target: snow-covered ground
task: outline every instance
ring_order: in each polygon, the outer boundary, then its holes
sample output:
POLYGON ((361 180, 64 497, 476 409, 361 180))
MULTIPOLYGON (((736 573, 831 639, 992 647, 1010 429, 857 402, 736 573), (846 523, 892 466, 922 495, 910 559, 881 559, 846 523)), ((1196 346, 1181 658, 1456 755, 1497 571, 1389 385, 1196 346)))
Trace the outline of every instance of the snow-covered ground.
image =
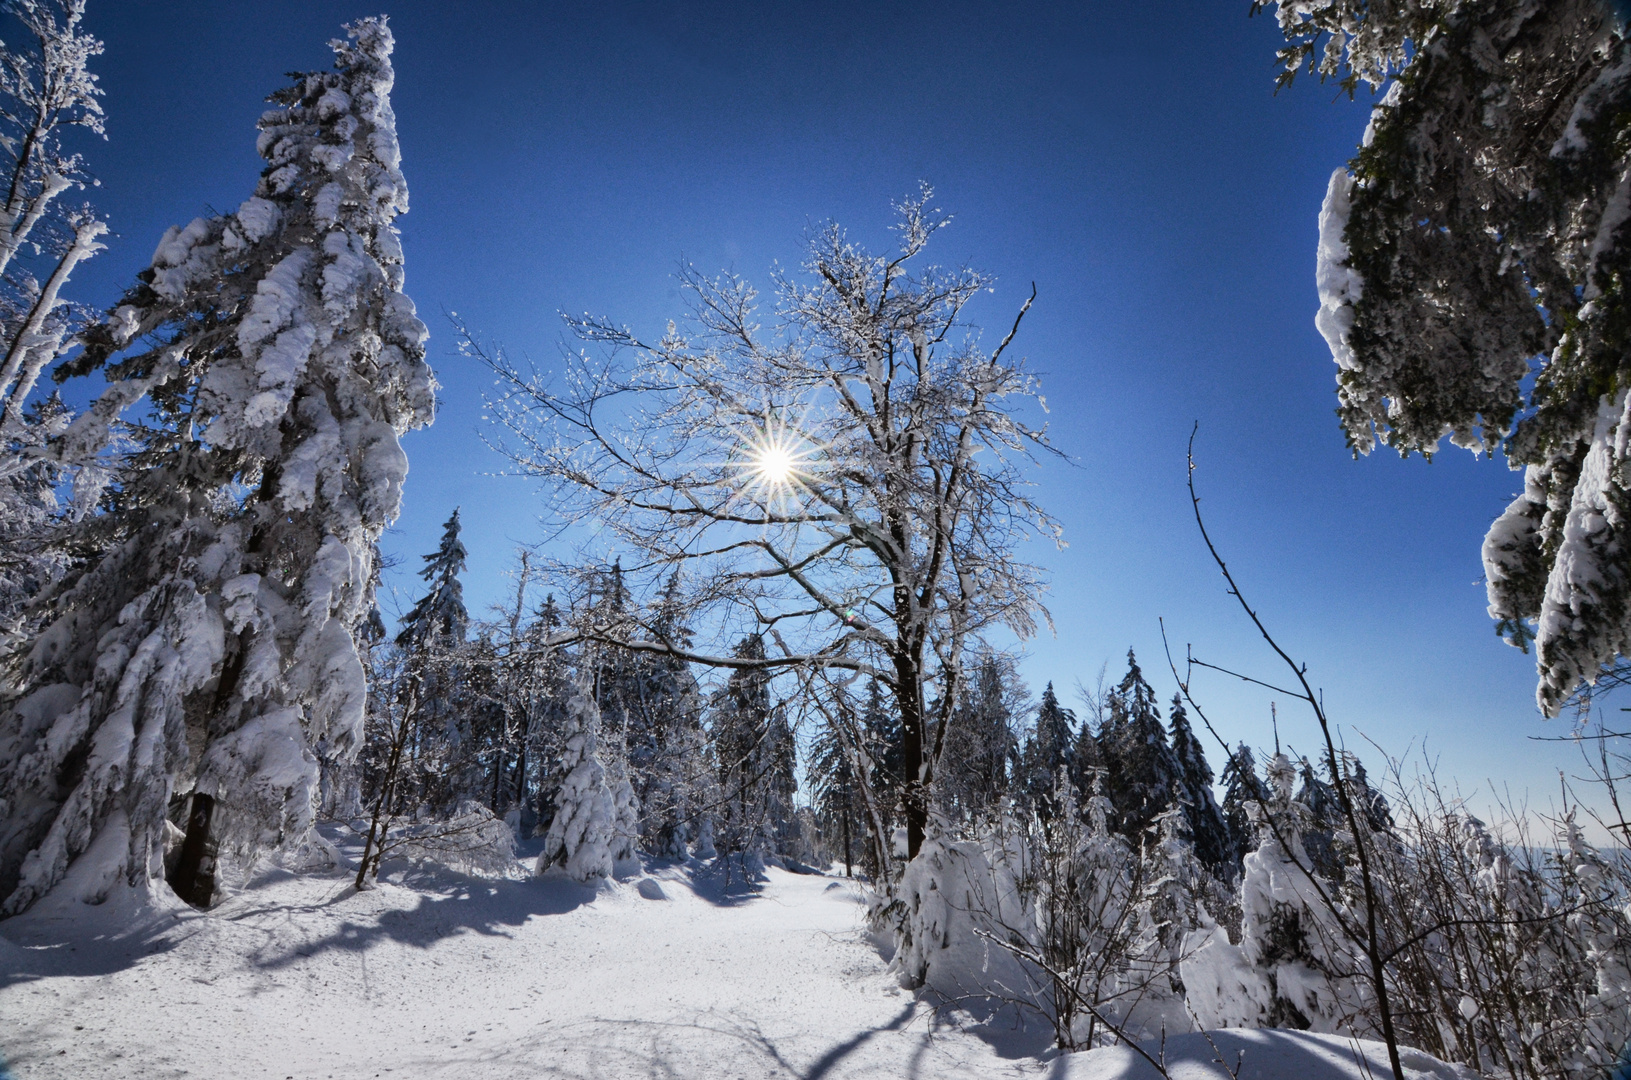
MULTIPOLYGON (((862 895, 845 880, 773 869, 755 886, 655 863, 646 869, 661 891, 633 880, 592 890, 561 879, 489 881, 423 873, 358 895, 343 875, 268 875, 204 915, 182 907, 148 916, 133 929, 115 930, 124 912, 78 907, 71 920, 52 907, 0 924, 0 1076, 26 1077, 405 1078, 674 1077, 678 1078, 1037 1077, 1107 1080, 1156 1075, 1126 1047, 1041 1061, 1046 1036, 1002 1022, 986 1028, 902 991, 864 929, 862 895)), ((1248 1048, 1239 1080, 1311 1080, 1361 1077, 1350 1042, 1283 1032, 1238 1032, 1214 1037, 1232 1066, 1236 1046, 1248 1048)), ((1190 1035, 1168 1041, 1172 1080, 1228 1080, 1206 1040, 1190 1035)), ((1386 1077, 1385 1057, 1370 1045, 1371 1072, 1386 1077)))

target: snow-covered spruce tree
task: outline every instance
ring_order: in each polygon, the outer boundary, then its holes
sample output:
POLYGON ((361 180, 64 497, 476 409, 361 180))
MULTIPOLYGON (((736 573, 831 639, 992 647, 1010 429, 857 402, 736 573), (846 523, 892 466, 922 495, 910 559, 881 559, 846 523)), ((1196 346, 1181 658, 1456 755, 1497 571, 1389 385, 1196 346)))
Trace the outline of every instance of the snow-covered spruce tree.
POLYGON ((1109 717, 1097 740, 1106 765, 1107 794, 1116 809, 1115 829, 1135 845, 1176 795, 1180 767, 1168 743, 1153 689, 1147 683, 1131 649, 1128 653, 1129 670, 1109 698, 1109 717))
POLYGON ((1135 948, 1134 967, 1144 975, 1155 1009, 1183 1016, 1181 1005, 1184 988, 1179 971, 1186 943, 1197 928, 1212 924, 1212 913, 1222 910, 1226 897, 1200 859, 1189 834, 1189 807, 1176 803, 1157 817, 1153 835, 1139 852, 1143 865, 1139 900, 1140 940, 1135 948))
POLYGON ((1625 338, 1631 246, 1625 213, 1631 122, 1631 43, 1607 0, 1403 0, 1383 5, 1356 0, 1288 0, 1276 6, 1290 45, 1282 52, 1286 81, 1303 65, 1348 87, 1390 84, 1349 167, 1333 175, 1321 217, 1319 253, 1320 325, 1338 365, 1339 414, 1355 452, 1367 453, 1380 442, 1404 453, 1433 453, 1444 436, 1477 453, 1503 442, 1509 463, 1525 469, 1523 492, 1492 526, 1482 547, 1492 618, 1514 646, 1537 646, 1539 706, 1549 715, 1631 647, 1631 527, 1625 465, 1631 423, 1625 338))
POLYGON ((425 565, 419 572, 429 588, 404 617, 395 640, 403 655, 404 677, 412 681, 419 705, 411 756, 416 803, 450 813, 460 799, 474 795, 479 784, 473 757, 476 749, 469 728, 484 697, 473 683, 474 667, 466 646, 469 621, 459 576, 466 568, 467 552, 460 538, 462 527, 457 508, 446 522, 437 550, 421 557, 425 565))
POLYGON ((868 825, 856 762, 857 755, 846 745, 846 734, 835 724, 828 723, 821 728, 811 745, 808 770, 811 783, 812 804, 824 842, 837 861, 843 861, 846 876, 851 876, 862 851, 868 825))
MULTIPOLYGON (((653 853, 684 859, 695 827, 696 790, 704 771, 701 692, 688 662, 677 656, 602 647, 604 652, 615 655, 617 663, 604 665, 600 674, 602 700, 613 703, 621 720, 630 776, 640 807, 640 835, 653 853)), ((658 641, 671 641, 684 650, 692 644, 678 570, 673 572, 657 598, 639 617, 658 641)))
POLYGON ((426 565, 419 571, 429 588, 403 619, 397 638, 398 645, 410 651, 432 645, 448 648, 462 643, 466 636, 469 620, 459 576, 466 569, 467 551, 460 538, 462 528, 457 507, 444 525, 444 532, 436 551, 422 557, 426 565))
POLYGON ((1028 740, 1021 758, 1021 766, 1024 798, 1037 813, 1050 817, 1055 811, 1052 795, 1061 768, 1065 769, 1067 777, 1074 783, 1076 772, 1076 738, 1074 713, 1059 705, 1051 680, 1045 688, 1040 701, 1032 734, 1028 740))
MULTIPOLYGON (((709 729, 720 787, 720 803, 715 812, 715 843, 721 854, 751 854, 755 859, 782 852, 782 840, 794 834, 793 796, 796 790, 796 747, 782 707, 771 703, 769 674, 762 668, 747 667, 733 673, 716 698, 709 729)), ((748 661, 764 657, 763 640, 755 634, 739 642, 733 654, 748 661)))
POLYGON ((964 307, 991 284, 982 273, 921 265, 930 237, 949 222, 926 189, 899 206, 898 250, 872 255, 834 225, 810 235, 801 274, 776 277, 775 320, 767 325, 756 312, 757 293, 737 277, 713 280, 683 268, 692 317, 650 343, 608 320, 584 319, 571 324, 584 339, 605 346, 603 354, 577 356, 558 382, 517 366, 467 335, 466 347, 492 365, 504 386, 493 409, 516 436, 506 446, 521 468, 545 481, 561 512, 595 518, 634 552, 653 579, 691 562, 698 599, 716 625, 777 631, 763 658, 731 657, 723 639, 715 651, 677 650, 648 636, 621 643, 727 669, 825 667, 876 677, 893 699, 902 730, 903 806, 909 852, 922 842, 940 748, 934 741, 962 697, 962 659, 999 626, 1028 637, 1042 616, 1040 571, 1018 558, 1018 542, 1029 534, 1057 538, 1057 526, 1028 493, 1023 466, 1051 449, 1030 411, 1041 404, 1034 379, 1006 352, 1018 325, 992 350, 980 345, 964 322, 964 307), (648 404, 635 412, 607 406, 632 395, 648 404))
POLYGON ((1257 772, 1255 757, 1249 746, 1241 742, 1231 755, 1220 778, 1225 790, 1221 811, 1233 848, 1232 861, 1238 865, 1240 858, 1254 846, 1255 829, 1249 808, 1267 798, 1269 794, 1257 772))
POLYGON ((1011 658, 990 654, 979 658, 963 701, 953 713, 945 740, 945 761, 936 795, 952 822, 988 822, 1009 790, 1011 766, 1015 758, 1016 742, 1012 724, 1016 704, 1026 696, 1013 667, 1011 658))
POLYGON ((1174 694, 1169 713, 1170 748, 1177 765, 1174 800, 1183 808, 1186 834, 1196 856, 1213 872, 1236 858, 1235 843, 1213 793, 1213 772, 1202 747, 1189 722, 1181 694, 1174 694))
POLYGON ((383 18, 350 24, 332 71, 298 76, 261 118, 258 147, 269 163, 255 192, 236 212, 167 231, 149 268, 103 323, 91 328, 71 372, 100 371, 108 387, 52 446, 64 461, 91 461, 121 431, 134 449, 120 456, 101 511, 75 530, 90 557, 40 601, 40 625, 11 657, 15 673, 0 722, 0 892, 7 915, 28 908, 90 850, 97 864, 78 876, 95 900, 121 882, 142 887, 161 871, 166 815, 172 797, 191 791, 216 807, 188 826, 239 857, 300 843, 311 823, 318 779, 312 744, 325 738, 332 754, 352 754, 361 739, 366 685, 352 630, 370 611, 376 539, 398 510, 406 463, 398 437, 432 418, 434 381, 423 359, 424 328, 403 292, 402 254, 393 219, 407 207, 390 104, 392 39, 383 18), (118 428, 120 415, 140 401, 142 417, 118 428))
POLYGON ((574 681, 566 712, 566 735, 559 765, 564 778, 554 800, 554 812, 537 865, 539 875, 559 867, 580 883, 608 877, 613 873, 618 811, 600 756, 601 717, 590 687, 581 680, 574 681))
POLYGON ((1284 754, 1275 754, 1266 766, 1266 799, 1249 807, 1257 826, 1257 848, 1244 857, 1239 899, 1242 916, 1239 945, 1233 945, 1221 927, 1204 927, 1188 940, 1180 969, 1190 1007, 1204 1027, 1279 1026, 1372 1037, 1376 1017, 1361 972, 1365 970, 1363 955, 1339 920, 1347 915, 1336 885, 1316 876, 1302 843, 1312 822, 1307 807, 1293 797, 1297 769, 1284 754))

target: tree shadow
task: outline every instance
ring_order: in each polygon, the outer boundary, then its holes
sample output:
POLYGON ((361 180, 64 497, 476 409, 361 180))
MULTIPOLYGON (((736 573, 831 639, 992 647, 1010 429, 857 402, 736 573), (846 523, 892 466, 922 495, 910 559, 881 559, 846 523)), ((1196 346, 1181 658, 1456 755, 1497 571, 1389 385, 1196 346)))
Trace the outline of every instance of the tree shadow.
MULTIPOLYGON (((85 907, 70 914, 24 915, 0 923, 0 988, 50 977, 108 975, 125 969, 145 958, 171 950, 196 934, 218 932, 225 924, 258 929, 257 923, 295 916, 325 913, 334 918, 360 896, 344 868, 321 874, 273 870, 260 875, 209 912, 176 906, 125 904, 107 912, 85 907), (321 898, 298 903, 267 897, 267 892, 295 877, 320 886, 321 898)), ((360 952, 387 941, 423 949, 464 932, 505 938, 531 918, 563 915, 595 900, 599 889, 556 875, 515 880, 475 878, 442 869, 385 865, 386 884, 404 887, 418 894, 411 906, 356 913, 318 936, 287 945, 268 935, 268 950, 252 961, 258 967, 274 970, 324 951, 360 952)))
MULTIPOLYGON (((1190 1077, 1224 1080, 1238 1067, 1242 1077, 1294 1076, 1302 1080, 1353 1080, 1357 1077, 1391 1077, 1385 1048, 1381 1043, 1287 1029, 1222 1029, 1203 1033, 1191 1032, 1139 1043, 1148 1054, 1164 1062, 1169 1073, 1180 1080, 1190 1077)), ((1052 1080, 1090 1077, 1094 1080, 1162 1080, 1161 1073, 1129 1046, 1113 1046, 1061 1055, 1052 1062, 1045 1075, 1052 1080)), ((1451 1076, 1453 1071, 1416 1051, 1401 1048, 1407 1072, 1451 1076)))

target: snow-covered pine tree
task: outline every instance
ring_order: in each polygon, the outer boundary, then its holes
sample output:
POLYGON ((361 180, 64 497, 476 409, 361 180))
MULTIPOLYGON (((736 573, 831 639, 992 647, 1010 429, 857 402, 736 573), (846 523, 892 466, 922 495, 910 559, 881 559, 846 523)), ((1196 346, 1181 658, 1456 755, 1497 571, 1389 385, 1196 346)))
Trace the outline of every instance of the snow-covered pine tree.
POLYGON ((1537 647, 1538 705, 1550 716, 1584 683, 1631 650, 1631 571, 1626 557, 1631 499, 1625 464, 1631 452, 1631 363, 1623 341, 1631 242, 1624 211, 1631 148, 1631 47, 1618 5, 1598 0, 1367 3, 1363 0, 1286 0, 1276 5, 1287 39, 1282 82, 1306 67, 1347 87, 1389 85, 1351 162, 1332 176, 1320 220, 1317 321, 1338 366, 1339 415, 1356 454, 1387 444, 1403 454, 1435 452, 1443 438, 1478 453, 1503 442, 1509 464, 1525 468, 1523 491, 1491 526, 1482 546, 1490 614, 1512 645, 1537 647))
MULTIPOLYGON (((259 149, 268 163, 255 194, 235 212, 167 231, 149 268, 104 322, 90 329, 72 372, 100 370, 108 388, 51 446, 62 461, 91 461, 120 429, 135 447, 121 458, 100 512, 76 531, 98 553, 42 598, 39 610, 50 615, 15 654, 20 678, 0 720, 0 913, 21 912, 63 878, 72 863, 94 850, 96 864, 75 876, 93 900, 123 882, 142 888, 161 872, 167 811, 173 795, 194 791, 194 810, 213 797, 215 814, 191 815, 189 827, 238 857, 297 844, 308 834, 319 781, 312 746, 322 738, 333 755, 350 756, 361 741, 366 688, 353 629, 371 608, 375 541, 398 511, 406 461, 398 437, 432 418, 434 382, 423 357, 426 333, 403 289, 402 250, 393 221, 407 206, 390 103, 392 37, 381 17, 353 22, 335 48, 335 70, 297 76, 260 119, 259 149), (142 420, 116 429, 121 414, 145 399, 142 420)), ((208 901, 203 883, 180 881, 194 901, 208 901)))
POLYGON ((612 796, 613 816, 610 852, 614 865, 636 859, 640 837, 640 804, 629 778, 629 768, 626 759, 613 748, 607 768, 607 785, 612 796))
POLYGON ((867 826, 854 756, 844 744, 844 736, 834 724, 828 724, 821 729, 811 745, 808 770, 811 783, 812 801, 821 833, 830 851, 844 863, 846 876, 851 876, 861 850, 867 826))
POLYGON ((1305 758, 1300 763, 1298 788, 1294 798, 1304 809, 1303 819, 1305 823, 1302 839, 1303 846, 1316 870, 1329 880, 1341 880, 1345 873, 1345 867, 1336 845, 1338 833, 1345 830, 1346 825, 1336 790, 1327 779, 1320 776, 1311 762, 1305 758))
POLYGON ((1128 652, 1129 671, 1110 697, 1110 716, 1098 740, 1107 768, 1108 795, 1116 809, 1116 830, 1136 845, 1159 814, 1175 799, 1180 767, 1168 744, 1154 692, 1144 678, 1132 650, 1128 652))
POLYGON ((428 590, 403 619, 397 638, 398 645, 410 651, 429 647, 452 648, 464 642, 469 622, 459 575, 466 569, 467 551, 460 538, 462 530, 459 508, 455 509, 446 523, 437 550, 422 557, 425 564, 419 575, 427 582, 428 590))
POLYGON ((566 732, 559 766, 564 779, 554 799, 554 810, 536 870, 540 875, 558 867, 580 883, 608 877, 613 873, 618 813, 614 792, 608 785, 606 771, 600 759, 601 717, 590 687, 581 679, 573 681, 566 711, 566 732))
POLYGON ((1243 995, 1257 1007, 1267 1006, 1257 1023, 1327 1032, 1371 1033, 1364 1006, 1363 962, 1325 898, 1334 895, 1332 882, 1319 881, 1303 843, 1313 824, 1308 808, 1292 795, 1298 770, 1284 754, 1273 755, 1265 769, 1266 801, 1252 806, 1258 822, 1257 848, 1245 856, 1239 893, 1242 921, 1239 949, 1268 992, 1243 995))
POLYGON ((480 796, 471 726, 483 696, 472 682, 474 656, 465 656, 469 620, 459 576, 466 568, 467 552, 459 537, 463 528, 456 508, 446 523, 437 550, 421 557, 425 565, 419 572, 429 588, 404 617, 395 640, 403 654, 404 676, 413 683, 419 706, 412 754, 418 803, 450 814, 461 799, 480 796))
POLYGON ((944 810, 955 820, 983 822, 989 820, 1009 788, 1011 759, 1015 756, 1012 698, 1022 697, 1010 659, 992 653, 980 658, 963 700, 952 714, 936 793, 944 810))
POLYGON ((868 679, 861 720, 862 729, 870 743, 869 752, 875 764, 873 783, 883 802, 891 810, 898 801, 904 780, 903 734, 899 717, 893 709, 883 689, 876 679, 868 679))
MULTIPOLYGON (((653 853, 684 859, 695 832, 694 812, 702 802, 696 789, 706 785, 701 691, 688 663, 674 655, 630 653, 621 695, 629 722, 627 736, 630 773, 641 808, 641 835, 653 853)), ((685 624, 685 608, 679 573, 675 570, 642 621, 654 639, 685 650, 691 646, 691 632, 685 624)))
POLYGON ((1220 809, 1234 849, 1233 861, 1238 863, 1241 856, 1255 846, 1255 828, 1250 808, 1267 797, 1267 791, 1257 773, 1255 758, 1249 746, 1243 742, 1238 744, 1220 776, 1226 792, 1220 809))
POLYGON ((1175 694, 1170 707, 1169 720, 1170 747, 1177 766, 1175 798, 1183 810, 1188 838, 1201 862, 1214 871, 1235 858, 1234 841, 1213 793, 1213 772, 1202 747, 1189 722, 1181 694, 1175 694))
POLYGON ((1153 996, 1181 1002, 1184 989, 1180 974, 1185 942, 1197 928, 1209 922, 1212 911, 1221 911, 1221 892, 1200 860, 1190 835, 1187 807, 1174 803, 1156 818, 1154 839, 1143 847, 1139 856, 1144 863, 1140 876, 1141 890, 1139 900, 1140 936, 1135 965, 1153 996))
POLYGON ((1059 705, 1051 680, 1045 687, 1038 708, 1034 728, 1021 759, 1024 776, 1025 797, 1036 812, 1049 816, 1057 812, 1053 792, 1062 768, 1072 783, 1076 775, 1076 745, 1075 718, 1072 711, 1059 705))
MULTIPOLYGON (((1100 746, 1099 731, 1095 731, 1095 719, 1084 717, 1077 730, 1074 744, 1070 778, 1079 799, 1093 788, 1094 777, 1106 767, 1107 761, 1100 746)), ((1098 720, 1106 719, 1100 712, 1098 720)))
MULTIPOLYGON (((715 843, 722 854, 752 853, 761 856, 777 853, 783 838, 792 836, 795 828, 793 798, 796 787, 796 746, 783 709, 772 705, 769 676, 764 670, 748 668, 735 671, 716 697, 710 729, 721 791, 715 824, 715 843)), ((739 642, 732 655, 750 660, 764 657, 763 639, 753 634, 739 642)))
POLYGON ((560 771, 567 721, 567 706, 570 695, 569 659, 564 649, 550 642, 564 623, 552 592, 537 610, 525 630, 525 663, 518 665, 517 684, 511 691, 521 696, 525 718, 526 774, 522 783, 530 785, 534 835, 546 835, 554 813, 554 797, 564 777, 560 771))
POLYGON ((795 735, 788 720, 786 705, 778 704, 772 710, 758 757, 765 810, 763 818, 765 834, 773 853, 802 859, 805 846, 797 816, 797 748, 795 735))

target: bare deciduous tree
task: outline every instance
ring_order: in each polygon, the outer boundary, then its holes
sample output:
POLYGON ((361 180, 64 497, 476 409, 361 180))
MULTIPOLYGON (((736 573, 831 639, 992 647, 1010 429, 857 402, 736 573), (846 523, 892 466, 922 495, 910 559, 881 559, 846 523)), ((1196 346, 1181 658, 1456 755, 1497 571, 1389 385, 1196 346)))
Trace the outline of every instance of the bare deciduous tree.
POLYGON ((652 344, 603 319, 569 320, 579 337, 604 349, 573 355, 562 377, 554 381, 483 346, 460 325, 468 350, 499 374, 502 391, 492 408, 509 433, 496 441, 525 474, 542 479, 565 520, 594 521, 638 555, 629 572, 656 576, 686 564, 686 579, 733 641, 744 630, 761 632, 773 646, 762 659, 707 654, 644 629, 646 639, 620 643, 722 667, 847 669, 877 677, 894 695, 905 731, 907 847, 915 854, 922 840, 936 764, 956 703, 964 648, 999 625, 1027 637, 1042 617, 1040 571, 1016 557, 1019 540, 1034 532, 1058 540, 1059 528, 1028 492, 1021 468, 1051 450, 1044 428, 1022 415, 1042 402, 1035 378, 1005 356, 1029 301, 997 349, 985 350, 962 318, 965 305, 991 281, 977 270, 913 267, 931 238, 947 221, 926 189, 899 207, 899 250, 873 256, 833 224, 809 237, 802 279, 777 275, 774 320, 762 327, 755 289, 733 275, 709 280, 687 266, 680 275, 691 300, 691 318, 652 344))

